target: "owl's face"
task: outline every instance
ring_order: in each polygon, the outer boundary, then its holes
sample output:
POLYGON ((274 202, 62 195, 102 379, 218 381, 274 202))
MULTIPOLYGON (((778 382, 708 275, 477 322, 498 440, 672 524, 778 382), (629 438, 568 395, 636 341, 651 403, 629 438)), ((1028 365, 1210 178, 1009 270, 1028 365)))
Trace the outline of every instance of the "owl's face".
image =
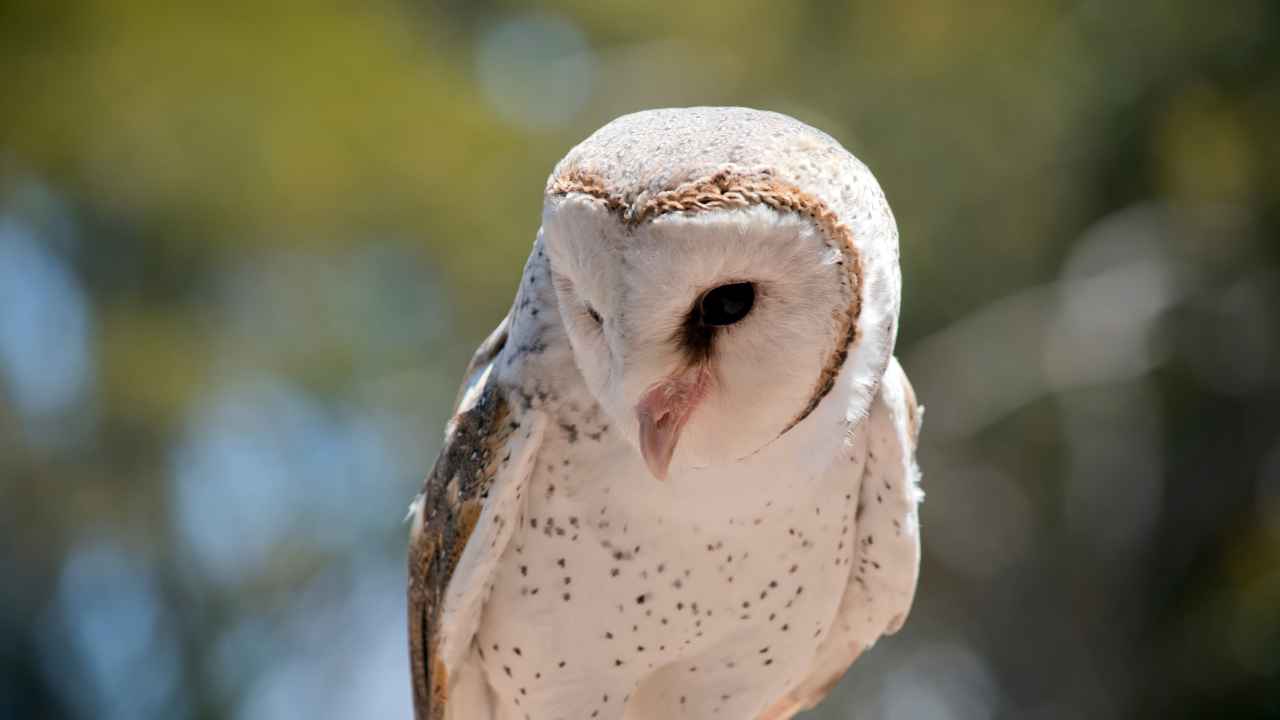
POLYGON ((590 198, 568 196, 546 206, 542 235, 550 256, 560 312, 580 370, 591 392, 619 429, 637 446, 655 477, 665 478, 670 468, 689 468, 735 462, 760 450, 805 416, 830 385, 830 363, 843 361, 851 335, 849 314, 854 293, 846 253, 810 219, 763 206, 664 215, 631 228, 590 198))

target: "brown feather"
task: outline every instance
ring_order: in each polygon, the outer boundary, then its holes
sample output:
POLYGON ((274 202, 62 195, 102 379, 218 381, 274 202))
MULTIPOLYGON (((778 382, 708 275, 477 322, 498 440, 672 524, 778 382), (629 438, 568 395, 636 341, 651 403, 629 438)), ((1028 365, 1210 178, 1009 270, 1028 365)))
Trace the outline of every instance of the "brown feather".
POLYGON ((449 584, 480 517, 502 457, 500 451, 519 424, 511 416, 511 406, 498 386, 490 384, 483 390, 474 406, 456 416, 453 431, 426 480, 409 552, 409 589, 408 598, 411 660, 415 714, 418 720, 442 720, 448 697, 448 670, 439 655, 441 629, 439 625, 449 584))

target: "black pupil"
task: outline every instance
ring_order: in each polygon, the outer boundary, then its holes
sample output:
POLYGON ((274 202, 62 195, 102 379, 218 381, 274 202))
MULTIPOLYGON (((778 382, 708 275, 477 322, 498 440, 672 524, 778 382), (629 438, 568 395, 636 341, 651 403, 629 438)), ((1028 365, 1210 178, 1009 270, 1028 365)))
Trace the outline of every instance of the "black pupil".
POLYGON ((734 283, 715 288, 704 295, 701 304, 702 323, 711 326, 726 326, 739 322, 749 313, 754 304, 755 290, 752 283, 734 283))

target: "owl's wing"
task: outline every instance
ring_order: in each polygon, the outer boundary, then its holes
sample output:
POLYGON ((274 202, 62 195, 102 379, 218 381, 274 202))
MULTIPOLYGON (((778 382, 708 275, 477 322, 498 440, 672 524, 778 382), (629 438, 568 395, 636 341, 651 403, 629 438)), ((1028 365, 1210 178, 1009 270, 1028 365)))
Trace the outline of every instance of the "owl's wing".
POLYGON ((498 354, 505 346, 509 336, 510 314, 508 314, 477 348, 466 368, 455 402, 455 412, 461 406, 468 391, 475 387, 498 354))
POLYGON ((449 425, 443 447, 410 512, 412 526, 409 550, 408 614, 415 717, 419 720, 442 720, 448 700, 452 674, 457 673, 477 629, 494 570, 512 534, 523 500, 523 489, 532 470, 545 423, 545 414, 509 401, 507 393, 492 377, 493 363, 506 340, 506 320, 477 351, 464 379, 458 410, 449 425))
POLYGON ((891 360, 861 432, 865 434, 865 463, 860 481, 855 523, 857 535, 850 581, 829 634, 818 649, 807 677, 762 716, 762 720, 783 720, 822 701, 853 662, 882 635, 895 633, 903 625, 912 604, 917 582, 920 557, 920 542, 917 507, 923 496, 918 486, 920 474, 914 458, 922 413, 907 377, 895 358, 891 360))

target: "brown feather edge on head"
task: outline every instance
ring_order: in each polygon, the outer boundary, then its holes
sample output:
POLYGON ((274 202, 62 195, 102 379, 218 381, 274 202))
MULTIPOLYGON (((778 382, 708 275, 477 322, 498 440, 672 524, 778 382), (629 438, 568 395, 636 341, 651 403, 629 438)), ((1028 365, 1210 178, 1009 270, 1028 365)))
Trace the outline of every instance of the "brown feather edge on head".
POLYGON ((479 519, 502 460, 500 450, 520 424, 511 417, 511 406, 496 386, 490 385, 481 394, 474 406, 456 417, 454 430, 426 481, 419 511, 421 523, 416 525, 409 552, 409 628, 415 716, 419 720, 443 720, 449 683, 448 671, 439 655, 441 617, 448 585, 469 539, 479 519))
POLYGON ((632 228, 667 214, 702 212, 764 205, 782 213, 792 213, 809 218, 842 253, 851 300, 848 312, 836 314, 837 342, 825 361, 810 399, 800 413, 787 423, 779 434, 784 434, 807 417, 831 390, 857 336, 862 304, 862 257, 855 247, 852 230, 820 199, 779 178, 768 168, 751 171, 727 168, 700 179, 681 183, 670 189, 654 193, 642 192, 630 198, 612 190, 600 175, 580 168, 571 168, 550 178, 546 190, 547 196, 584 195, 600 201, 607 210, 618 215, 624 224, 632 228))

